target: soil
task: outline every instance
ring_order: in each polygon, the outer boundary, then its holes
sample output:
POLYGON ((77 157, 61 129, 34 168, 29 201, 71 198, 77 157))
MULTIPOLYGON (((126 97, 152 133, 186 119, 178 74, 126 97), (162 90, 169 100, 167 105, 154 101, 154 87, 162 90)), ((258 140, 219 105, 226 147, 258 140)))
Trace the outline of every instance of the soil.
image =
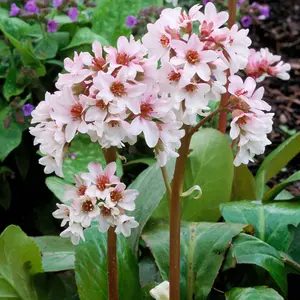
MULTIPOLYGON (((261 22, 261 24, 250 28, 250 36, 253 42, 252 47, 256 49, 267 47, 271 52, 282 56, 282 60, 291 64, 292 69, 290 73, 291 77, 290 81, 284 81, 274 78, 267 78, 263 83, 265 90, 265 94, 264 99, 272 106, 272 110, 275 114, 274 119, 274 128, 269 137, 273 144, 268 146, 265 155, 258 158, 256 162, 248 167, 255 172, 265 156, 277 147, 285 140, 300 129, 300 33, 300 0, 288 1, 279 0, 281 1, 263 1, 270 6, 270 18, 261 22)), ((287 168, 278 174, 278 176, 269 182, 271 187, 300 169, 300 154, 288 164, 287 168)), ((287 188, 293 195, 300 195, 300 183, 299 181, 287 188)))

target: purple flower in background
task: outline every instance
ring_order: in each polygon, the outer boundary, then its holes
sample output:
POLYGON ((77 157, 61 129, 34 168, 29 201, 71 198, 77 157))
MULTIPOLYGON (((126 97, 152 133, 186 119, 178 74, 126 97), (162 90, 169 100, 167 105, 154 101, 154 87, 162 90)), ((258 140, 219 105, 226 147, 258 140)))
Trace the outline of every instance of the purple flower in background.
POLYGON ((243 16, 241 19, 241 23, 244 28, 248 28, 252 23, 252 18, 249 16, 243 16))
POLYGON ((23 111, 25 117, 26 116, 30 116, 32 112, 35 108, 32 104, 26 104, 21 107, 23 111))
POLYGON ((125 23, 127 27, 131 28, 136 26, 137 24, 137 19, 133 16, 127 16, 126 21, 125 23))
POLYGON ((56 32, 58 27, 58 23, 57 22, 53 20, 49 20, 47 23, 47 30, 49 33, 56 32))
POLYGON ((205 5, 209 2, 214 2, 214 0, 203 0, 203 4, 205 5))
POLYGON ((20 9, 14 2, 11 6, 10 12, 9 14, 11 17, 16 16, 20 13, 20 9))
POLYGON ((262 20, 267 19, 265 18, 269 18, 270 14, 270 9, 269 5, 260 5, 259 4, 258 9, 261 15, 258 18, 262 20))
POLYGON ((72 8, 68 11, 68 15, 70 19, 74 22, 76 22, 77 18, 79 14, 77 8, 75 7, 73 8, 72 8))
POLYGON ((63 0, 53 0, 53 6, 56 8, 60 6, 62 4, 63 0))
POLYGON ((236 6, 239 7, 246 1, 244 0, 238 0, 236 6))
POLYGON ((25 11, 31 13, 38 13, 39 11, 39 9, 34 0, 30 0, 28 1, 27 1, 24 7, 25 11))

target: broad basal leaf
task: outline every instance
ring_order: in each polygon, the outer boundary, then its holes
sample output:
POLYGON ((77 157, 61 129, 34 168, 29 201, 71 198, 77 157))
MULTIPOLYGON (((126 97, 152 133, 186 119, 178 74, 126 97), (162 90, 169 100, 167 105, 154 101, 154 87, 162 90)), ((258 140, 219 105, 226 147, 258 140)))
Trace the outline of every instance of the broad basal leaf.
POLYGON ((98 41, 103 45, 101 46, 108 45, 108 42, 103 37, 98 34, 97 34, 87 27, 82 27, 84 28, 81 28, 76 32, 69 45, 63 49, 61 50, 66 50, 88 44, 89 45, 91 45, 94 41, 98 41))
POLYGON ((72 269, 74 268, 75 254, 75 247, 69 239, 63 238, 56 236, 42 236, 33 238, 36 243, 39 247, 42 254, 42 258, 43 270, 46 272, 54 272, 72 269))
POLYGON ((42 272, 41 256, 38 247, 31 238, 28 237, 19 227, 12 225, 8 226, 0 236, 0 299, 6 300, 9 299, 36 300, 38 299, 37 293, 33 286, 33 282, 32 275, 42 272))
POLYGON ((234 257, 237 264, 253 264, 261 267, 268 271, 269 273, 285 295, 287 294, 287 281, 285 268, 282 260, 278 251, 271 246, 267 244, 259 239, 253 236, 245 234, 241 234, 235 238, 232 244, 232 249, 229 253, 234 257))
POLYGON ((284 300, 284 298, 276 291, 266 286, 256 286, 258 287, 240 288, 234 288, 225 293, 226 299, 227 300, 278 300, 284 300))
MULTIPOLYGON (((107 290, 107 269, 106 258, 107 244, 106 233, 100 233, 96 227, 93 227, 85 230, 85 235, 86 241, 77 246, 75 252, 75 265, 76 281, 80 298, 82 300, 101 299, 103 300, 108 299, 107 290)), ((140 291, 137 261, 128 245, 128 240, 119 234, 117 239, 119 288, 119 299, 140 299, 140 291)))
POLYGON ((264 187, 268 180, 273 177, 291 160, 300 152, 300 133, 296 134, 284 142, 266 157, 257 172, 256 177, 256 185, 257 195, 258 199, 261 199, 263 195, 264 187))
MULTIPOLYGON (((139 195, 135 201, 136 205, 136 209, 131 214, 129 211, 129 215, 133 215, 139 223, 139 227, 133 230, 130 237, 129 236, 129 241, 133 248, 135 253, 137 250, 139 238, 145 225, 158 205, 166 191, 166 190, 161 171, 156 165, 152 165, 142 172, 136 179, 129 187, 131 189, 135 189, 139 191, 139 195)), ((166 166, 167 172, 170 180, 172 180, 175 161, 171 159, 166 166)))
POLYGON ((300 202, 285 201, 275 202, 264 204, 258 201, 240 201, 238 202, 232 202, 221 205, 221 211, 222 215, 227 222, 242 223, 253 225, 255 236, 276 248, 277 250, 286 252, 293 239, 293 230, 288 226, 291 225, 297 226, 300 222, 300 202))
MULTIPOLYGON (((246 225, 227 223, 202 223, 182 222, 181 227, 181 299, 185 299, 189 300, 196 299, 206 299, 222 266, 225 254, 231 243, 232 239, 245 229, 246 225)), ((167 223, 149 223, 142 237, 152 252, 155 259, 163 280, 168 280, 169 276, 169 227, 167 223)))

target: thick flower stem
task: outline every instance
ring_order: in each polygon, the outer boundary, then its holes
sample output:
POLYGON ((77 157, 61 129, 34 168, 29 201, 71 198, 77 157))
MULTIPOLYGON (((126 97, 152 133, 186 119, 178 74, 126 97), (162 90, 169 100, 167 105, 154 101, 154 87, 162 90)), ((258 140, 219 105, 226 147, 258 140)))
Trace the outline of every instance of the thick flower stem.
MULTIPOLYGON (((118 300, 118 280, 117 257, 117 237, 113 227, 110 227, 107 234, 107 265, 108 287, 108 299, 111 300, 118 300)), ((116 148, 112 147, 108 149, 103 149, 103 151, 106 161, 107 164, 116 161, 117 157, 116 148)))
MULTIPOLYGON (((176 161, 175 169, 172 187, 172 193, 170 205, 170 268, 169 272, 170 292, 170 300, 180 300, 180 230, 181 208, 181 195, 183 187, 184 173, 191 137, 187 131, 185 135, 181 140, 181 146, 178 152, 179 156, 176 161)), ((189 128, 185 128, 186 132, 189 128)))
MULTIPOLYGON (((229 0, 228 2, 229 14, 228 27, 230 28, 235 24, 236 20, 236 0, 229 0)), ((227 113, 228 112, 224 111, 220 113, 218 124, 218 128, 220 132, 224 133, 226 132, 227 122, 227 113)), ((225 106, 228 102, 229 97, 228 88, 228 78, 231 72, 227 71, 227 79, 226 88, 227 92, 222 95, 220 106, 225 106)))

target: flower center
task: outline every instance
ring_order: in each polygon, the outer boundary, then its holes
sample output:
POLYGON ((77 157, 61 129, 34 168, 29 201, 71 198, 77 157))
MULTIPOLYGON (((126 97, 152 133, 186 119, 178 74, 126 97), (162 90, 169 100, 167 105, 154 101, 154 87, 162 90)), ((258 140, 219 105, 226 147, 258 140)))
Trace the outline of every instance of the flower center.
POLYGON ((73 120, 77 120, 81 118, 81 116, 83 109, 82 105, 78 103, 79 104, 74 104, 71 108, 71 113, 73 120))
POLYGON ((69 217, 70 215, 70 210, 67 208, 65 208, 64 213, 65 211, 65 216, 69 217))
POLYGON ((199 62, 200 60, 200 58, 198 52, 195 50, 189 50, 186 55, 186 60, 187 58, 188 63, 193 64, 195 64, 199 62))
POLYGON ((197 86, 192 84, 188 84, 190 85, 185 86, 185 90, 190 93, 195 92, 193 91, 197 90, 197 86))
POLYGON ((247 122, 249 118, 246 116, 244 116, 240 118, 237 120, 237 123, 240 125, 245 125, 247 122))
POLYGON ((111 199, 113 202, 117 202, 121 201, 123 197, 122 198, 122 193, 119 191, 114 190, 114 192, 113 190, 110 194, 111 199))
POLYGON ((99 71, 103 70, 103 68, 106 62, 103 58, 94 58, 92 62, 93 66, 92 69, 95 71, 99 71))
POLYGON ((101 214, 106 217, 111 216, 111 209, 108 208, 104 206, 101 206, 101 214))
POLYGON ((168 37, 166 35, 162 35, 160 38, 160 42, 163 47, 166 48, 168 47, 170 42, 168 37))
POLYGON ((82 211, 85 212, 91 212, 94 208, 94 206, 91 200, 89 199, 85 200, 82 204, 82 211))
POLYGON ((153 108, 151 104, 147 103, 142 103, 141 106, 141 116, 145 118, 149 116, 149 113, 150 115, 153 111, 153 108))
POLYGON ((85 194, 87 187, 84 185, 82 185, 77 188, 77 193, 79 196, 83 196, 85 194))
POLYGON ((100 191, 104 191, 109 183, 110 183, 108 176, 104 175, 100 176, 98 176, 96 181, 96 185, 97 187, 100 191))
POLYGON ((96 103, 96 107, 100 108, 102 110, 106 109, 107 106, 103 100, 97 100, 96 103))
POLYGON ((168 77, 169 81, 178 82, 180 80, 181 76, 181 75, 180 73, 176 73, 174 70, 172 71, 168 74, 168 77))
POLYGON ((236 95, 238 96, 242 96, 247 94, 247 91, 244 89, 240 89, 236 91, 236 95))
POLYGON ((114 96, 119 97, 126 95, 126 90, 124 84, 120 82, 115 82, 111 85, 110 89, 114 96))
POLYGON ((109 124, 111 127, 119 127, 119 122, 114 120, 112 121, 110 121, 109 124))
POLYGON ((117 64, 123 65, 126 66, 130 65, 129 64, 129 60, 130 62, 129 56, 125 53, 118 53, 116 59, 117 64))

